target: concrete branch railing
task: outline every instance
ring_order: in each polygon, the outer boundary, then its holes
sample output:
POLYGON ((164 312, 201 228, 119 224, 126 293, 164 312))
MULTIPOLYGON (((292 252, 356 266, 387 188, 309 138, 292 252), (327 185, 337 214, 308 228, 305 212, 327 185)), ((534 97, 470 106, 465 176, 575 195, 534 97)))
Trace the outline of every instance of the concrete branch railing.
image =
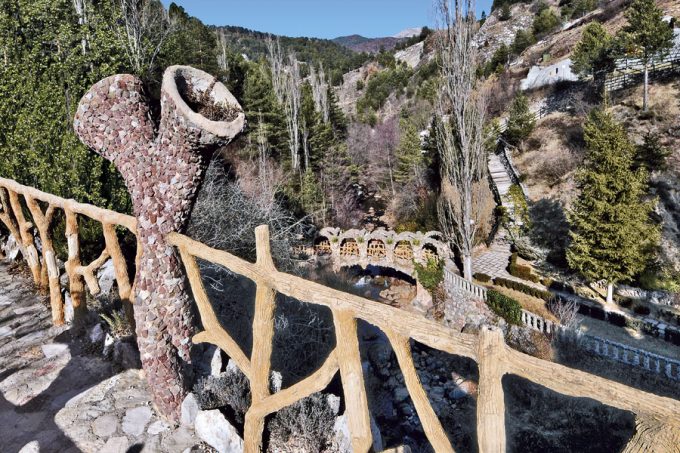
POLYGON ((521 320, 524 325, 534 330, 538 331, 542 333, 550 334, 556 331, 556 327, 559 328, 559 326, 554 323, 526 310, 522 310, 521 320))
POLYGON ((444 281, 446 289, 451 293, 451 290, 462 290, 485 301, 487 300, 487 289, 465 279, 453 271, 449 265, 444 266, 444 281))
MULTIPOLYGON (((470 358, 478 362, 477 435, 480 452, 506 452, 505 403, 502 379, 505 374, 516 375, 568 396, 592 398, 604 404, 635 413, 642 422, 676 429, 680 401, 648 393, 581 371, 526 355, 507 347, 499 330, 484 327, 477 336, 458 332, 416 314, 343 292, 278 271, 272 262, 268 227, 262 226, 256 229, 257 259, 253 264, 227 252, 214 249, 181 234, 169 233, 169 244, 178 249, 200 316, 204 331, 193 337, 193 343, 208 342, 217 345, 231 357, 249 380, 252 396, 245 418, 244 437, 245 453, 260 452, 266 417, 314 393, 325 389, 338 372, 341 378, 353 452, 367 452, 372 444, 369 409, 357 334, 357 320, 366 321, 385 332, 397 357, 406 386, 426 435, 435 452, 454 452, 448 435, 432 407, 414 365, 411 349, 411 340, 437 350, 470 358), (336 346, 317 371, 295 384, 274 394, 270 393, 269 383, 274 332, 274 317, 277 293, 331 309, 334 321, 336 346), (248 355, 221 325, 204 287, 196 259, 215 263, 256 283, 252 352, 248 355)), ((118 255, 114 262, 118 277, 124 277, 122 256, 111 234, 115 225, 120 225, 135 233, 136 225, 132 217, 59 198, 0 178, 1 220, 21 242, 37 283, 41 281, 44 266, 55 268, 54 248, 44 238, 42 262, 35 262, 36 253, 30 222, 24 218, 19 196, 23 196, 28 204, 40 233, 49 239, 50 222, 42 221, 42 215, 51 219, 56 209, 65 210, 68 221, 69 260, 67 270, 71 286, 85 278, 91 290, 92 273, 101 260, 86 266, 79 265, 77 215, 85 216, 103 223, 107 250, 102 254, 118 255), (47 214, 36 208, 38 201, 50 205, 47 214)), ((53 314, 63 313, 63 302, 53 293, 52 306, 53 314)), ((122 296, 129 296, 127 279, 121 278, 122 296)), ((58 275, 56 285, 50 285, 50 291, 58 291, 58 275)), ((47 276, 54 279, 54 268, 47 276)), ((55 317, 55 322, 61 322, 61 315, 55 317)))

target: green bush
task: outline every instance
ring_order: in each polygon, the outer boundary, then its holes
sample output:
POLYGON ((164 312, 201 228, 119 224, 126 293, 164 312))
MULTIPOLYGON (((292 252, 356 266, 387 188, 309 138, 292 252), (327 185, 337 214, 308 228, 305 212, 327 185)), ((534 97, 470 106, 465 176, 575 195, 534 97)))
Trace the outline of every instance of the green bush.
POLYGON ((549 303, 554 297, 551 292, 532 287, 528 285, 508 279, 498 277, 493 280, 495 285, 518 291, 528 295, 534 297, 541 299, 549 303))
POLYGON ((356 84, 356 89, 359 91, 363 90, 365 87, 365 82, 362 80, 358 80, 356 84))
POLYGON ((402 95, 413 73, 411 69, 398 64, 397 68, 384 70, 372 76, 367 83, 363 92, 363 96, 357 101, 357 111, 361 120, 366 123, 370 122, 372 115, 382 107, 390 95, 396 91, 398 95, 402 95))
POLYGON ((414 261, 414 266, 418 280, 425 289, 432 293, 443 280, 443 262, 430 259, 425 266, 414 261))
POLYGON ((521 321, 522 307, 517 301, 498 292, 490 289, 487 293, 487 298, 486 303, 495 313, 505 319, 509 324, 521 325, 521 321))
POLYGON ((560 20, 557 16, 551 9, 548 8, 543 10, 535 17, 532 27, 534 35, 538 36, 542 36, 551 32, 560 25, 560 20))
POLYGON ((474 279, 480 282, 485 283, 491 281, 491 277, 489 275, 482 273, 475 273, 473 276, 474 279))
POLYGON ((511 256, 509 265, 507 269, 510 275, 526 280, 531 281, 535 283, 539 283, 541 279, 540 277, 532 273, 531 267, 518 264, 517 263, 518 254, 515 251, 511 256))

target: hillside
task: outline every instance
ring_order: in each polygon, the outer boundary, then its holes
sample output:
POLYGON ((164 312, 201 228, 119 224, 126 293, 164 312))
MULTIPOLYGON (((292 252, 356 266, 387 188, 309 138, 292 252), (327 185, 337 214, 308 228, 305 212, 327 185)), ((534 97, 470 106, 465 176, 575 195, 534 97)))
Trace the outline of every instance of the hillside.
POLYGON ((277 36, 236 26, 215 27, 218 32, 223 32, 231 50, 238 54, 242 54, 252 61, 265 57, 267 51, 266 46, 266 39, 270 36, 280 39, 282 49, 284 53, 294 52, 298 60, 308 63, 322 63, 335 82, 340 82, 342 74, 361 66, 368 58, 367 54, 359 53, 330 40, 314 38, 277 36))
POLYGON ((353 35, 339 37, 332 40, 335 43, 353 51, 358 52, 376 53, 382 50, 390 51, 396 47, 404 39, 400 37, 369 38, 355 34, 353 35))

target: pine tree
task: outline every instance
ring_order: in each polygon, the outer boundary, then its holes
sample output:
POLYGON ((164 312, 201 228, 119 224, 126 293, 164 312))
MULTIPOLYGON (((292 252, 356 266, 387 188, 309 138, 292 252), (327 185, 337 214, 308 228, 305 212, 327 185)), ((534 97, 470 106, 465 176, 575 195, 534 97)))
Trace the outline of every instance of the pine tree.
POLYGON ((401 135, 399 144, 396 150, 396 156, 398 161, 396 170, 394 175, 397 182, 405 185, 415 181, 421 174, 424 168, 424 161, 422 153, 420 136, 417 129, 414 124, 406 119, 402 119, 400 122, 401 135))
POLYGON ((597 78, 607 71, 613 68, 614 63, 613 54, 613 38, 599 22, 591 22, 584 30, 581 39, 577 45, 571 58, 572 62, 571 69, 582 78, 593 76, 597 78))
POLYGON ((663 11, 657 6, 655 0, 633 0, 626 11, 625 15, 629 24, 623 28, 623 39, 629 47, 635 48, 635 52, 640 58, 644 66, 644 81, 643 110, 648 111, 648 105, 649 65, 654 57, 667 52, 672 48, 674 36, 672 28, 663 19, 663 11))
POLYGON ((648 177, 644 170, 631 171, 635 149, 622 126, 616 122, 609 113, 595 110, 590 115, 584 127, 584 135, 587 147, 587 156, 584 164, 577 174, 577 187, 581 191, 569 214, 571 243, 567 251, 567 260, 570 267, 591 281, 605 280, 609 283, 607 300, 611 303, 613 284, 628 281, 644 269, 651 250, 659 239, 659 228, 651 223, 650 218, 654 203, 643 199, 647 191, 648 177))
POLYGON ((672 153, 670 149, 662 145, 658 133, 649 132, 644 137, 643 143, 636 148, 633 169, 642 168, 649 172, 666 170, 668 167, 666 160, 672 153))
POLYGON ((535 127, 535 115, 530 111, 527 97, 520 92, 512 102, 507 123, 507 127, 505 133, 505 140, 510 144, 514 146, 519 146, 533 131, 535 127))

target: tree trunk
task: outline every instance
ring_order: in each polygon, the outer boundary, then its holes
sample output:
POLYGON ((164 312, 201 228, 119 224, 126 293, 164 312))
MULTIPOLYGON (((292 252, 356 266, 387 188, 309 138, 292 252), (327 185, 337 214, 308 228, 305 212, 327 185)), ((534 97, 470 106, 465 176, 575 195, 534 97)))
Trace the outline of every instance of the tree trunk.
POLYGON ((608 284, 607 291, 607 295, 606 302, 609 304, 613 303, 613 286, 614 286, 612 282, 609 282, 608 284))
POLYGON ((472 259, 471 255, 467 254, 463 256, 463 262, 464 278, 469 281, 472 281, 472 259))
POLYGON ((648 95, 649 73, 648 64, 649 63, 645 62, 644 69, 644 84, 643 105, 643 111, 647 112, 648 108, 648 95))

